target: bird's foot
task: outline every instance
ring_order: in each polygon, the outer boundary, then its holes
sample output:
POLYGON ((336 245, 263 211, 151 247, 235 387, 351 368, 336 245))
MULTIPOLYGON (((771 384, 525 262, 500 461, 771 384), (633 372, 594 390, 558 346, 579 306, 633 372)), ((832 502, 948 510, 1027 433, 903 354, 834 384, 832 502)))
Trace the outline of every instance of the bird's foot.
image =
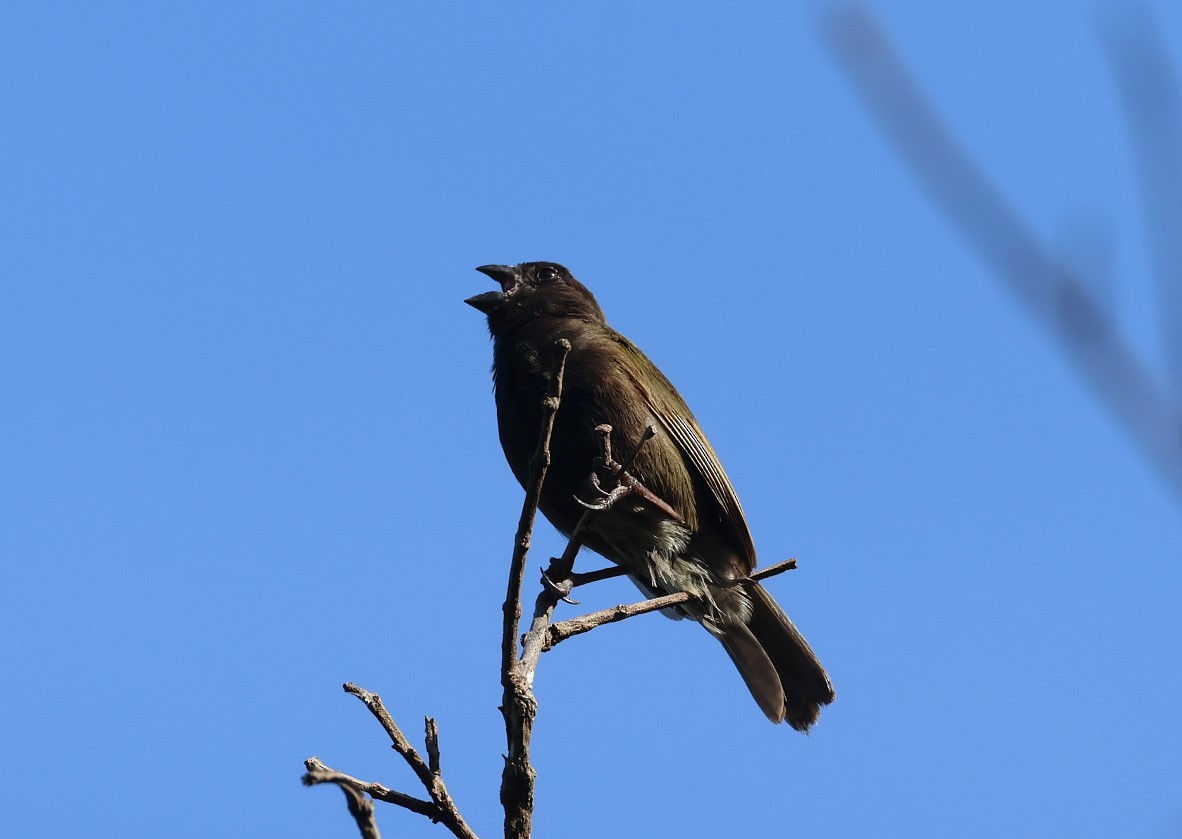
POLYGON ((542 584, 546 589, 559 596, 563 602, 573 605, 580 605, 580 601, 573 599, 568 595, 573 588, 573 581, 568 577, 560 582, 556 582, 549 577, 544 569, 541 573, 542 584))
POLYGON ((597 511, 604 511, 611 508, 622 498, 632 491, 628 486, 619 486, 610 491, 604 491, 594 475, 592 479, 593 488, 602 497, 598 500, 592 502, 584 501, 575 495, 574 500, 580 505, 590 510, 597 511))

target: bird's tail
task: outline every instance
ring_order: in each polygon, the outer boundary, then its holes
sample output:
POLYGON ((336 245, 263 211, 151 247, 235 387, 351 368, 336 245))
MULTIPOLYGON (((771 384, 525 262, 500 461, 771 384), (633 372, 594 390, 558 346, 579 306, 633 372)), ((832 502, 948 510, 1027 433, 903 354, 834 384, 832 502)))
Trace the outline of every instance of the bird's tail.
MULTIPOLYGON (((829 704, 835 697, 834 689, 822 665, 803 636, 768 592, 755 581, 743 581, 738 584, 750 605, 747 621, 725 621, 712 632, 722 643, 760 707, 773 723, 787 722, 796 730, 807 731, 818 717, 821 706, 829 704)), ((733 617, 737 611, 723 607, 723 611, 733 617)), ((730 595, 739 593, 731 589, 730 595)))

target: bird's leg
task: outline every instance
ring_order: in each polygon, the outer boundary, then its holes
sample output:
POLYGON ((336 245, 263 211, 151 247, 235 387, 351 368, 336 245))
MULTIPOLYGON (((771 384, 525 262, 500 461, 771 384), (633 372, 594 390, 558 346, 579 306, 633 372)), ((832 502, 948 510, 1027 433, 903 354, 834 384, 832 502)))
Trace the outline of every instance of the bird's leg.
POLYGON ((586 502, 576 496, 575 501, 589 510, 602 511, 609 509, 622 498, 630 494, 635 494, 673 520, 684 524, 683 518, 668 504, 627 471, 646 442, 656 436, 656 429, 651 425, 647 426, 640 441, 624 463, 617 463, 612 456, 610 439, 611 425, 600 425, 595 430, 600 437, 602 455, 595 461, 590 479, 593 488, 601 497, 597 502, 586 502), (601 469, 608 474, 608 483, 615 483, 616 487, 604 490, 604 482, 599 474, 601 469))
POLYGON ((576 587, 620 576, 625 576, 628 572, 622 566, 610 566, 594 571, 579 573, 572 573, 571 578, 572 587, 576 587))
MULTIPOLYGON (((590 525, 595 513, 606 511, 628 495, 636 495, 675 522, 684 523, 684 519, 668 504, 627 471, 645 444, 657 434, 653 425, 647 426, 635 448, 623 463, 616 462, 613 457, 610 437, 612 429, 611 425, 601 424, 594 429, 599 439, 601 454, 594 461, 589 479, 593 489, 600 497, 598 501, 588 502, 576 496, 573 500, 586 509, 572 537, 573 544, 590 525), (601 471, 607 475, 606 480, 600 476, 601 471)), ((624 574, 623 568, 610 568, 584 574, 573 573, 573 556, 566 562, 552 561, 551 566, 542 573, 542 584, 565 602, 578 605, 578 601, 571 599, 568 594, 576 586, 624 574)))
POLYGON ((544 570, 541 575, 543 585, 549 590, 560 597, 563 602, 573 605, 581 605, 580 601, 569 596, 570 591, 578 587, 600 581, 626 575, 628 571, 620 566, 610 566, 593 571, 581 573, 572 571, 563 583, 554 582, 548 575, 549 569, 544 570))
POLYGON ((593 502, 584 501, 576 496, 574 500, 580 505, 589 510, 600 512, 608 509, 621 499, 632 491, 629 487, 621 485, 609 491, 604 491, 601 487, 598 480, 593 477, 592 482, 594 489, 599 492, 601 496, 600 500, 593 502))
POLYGON ((596 427, 595 431, 601 437, 601 456, 595 460, 591 477, 594 486, 602 492, 599 471, 604 470, 612 481, 619 483, 621 476, 627 474, 627 470, 633 462, 646 442, 654 437, 656 433, 655 428, 650 425, 646 427, 641 439, 631 454, 622 464, 615 461, 612 455, 610 438, 611 426, 604 424, 596 427))
POLYGON ((569 594, 576 584, 573 578, 580 576, 568 571, 565 577, 556 581, 550 577, 554 574, 554 569, 559 560, 556 558, 552 558, 550 566, 541 572, 541 581, 544 588, 560 598, 563 602, 573 605, 580 605, 580 601, 571 598, 569 594))
POLYGON ((676 522, 684 524, 682 516, 678 513, 662 499, 649 489, 639 480, 626 472, 622 472, 618 477, 620 485, 615 492, 623 491, 622 494, 631 494, 636 495, 676 522))
MULTIPOLYGON (((624 463, 617 463, 611 458, 610 441, 604 433, 604 456, 597 461, 596 469, 605 469, 617 486, 609 492, 604 493, 597 471, 592 472, 592 485, 605 497, 594 506, 579 502, 585 506, 599 510, 607 509, 621 498, 630 494, 636 495, 671 519, 679 523, 684 523, 684 518, 662 499, 628 471, 644 444, 656 435, 655 426, 649 425, 634 450, 624 463)), ((610 426, 600 426, 596 430, 607 428, 610 434, 610 426)))
MULTIPOLYGON (((623 464, 619 465, 619 470, 622 474, 630 467, 646 442, 656 436, 656 430, 654 426, 648 425, 642 435, 642 437, 631 454, 623 464)), ((610 455, 610 447, 608 452, 610 455)))
POLYGON ((593 462, 589 479, 593 489, 600 497, 597 501, 587 502, 575 496, 575 501, 589 510, 600 512, 608 509, 630 491, 619 485, 618 479, 622 468, 613 458, 610 438, 612 427, 607 424, 601 424, 594 429, 599 439, 601 454, 593 462), (608 485, 615 483, 614 487, 605 488, 603 479, 599 476, 602 469, 608 475, 608 485))

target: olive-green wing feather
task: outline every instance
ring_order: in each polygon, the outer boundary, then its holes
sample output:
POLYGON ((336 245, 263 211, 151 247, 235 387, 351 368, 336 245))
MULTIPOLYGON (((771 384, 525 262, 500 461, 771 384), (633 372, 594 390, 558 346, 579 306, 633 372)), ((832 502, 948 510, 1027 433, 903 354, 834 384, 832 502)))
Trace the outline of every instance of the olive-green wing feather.
POLYGON ((756 562, 755 549, 742 506, 732 485, 713 450, 708 443, 692 417, 684 417, 672 412, 653 411, 666 431, 674 440, 706 483, 721 509, 725 522, 732 531, 747 560, 747 573, 754 570, 756 562))
POLYGON ((756 552, 742 506, 734 489, 719 460, 684 401, 674 387, 652 362, 634 345, 622 336, 617 336, 621 348, 634 355, 653 371, 657 382, 664 385, 665 393, 659 398, 654 395, 650 387, 640 387, 646 393, 648 406, 664 432, 669 435, 693 470, 709 489, 717 503, 724 523, 733 534, 736 546, 742 551, 749 572, 755 569, 756 552))

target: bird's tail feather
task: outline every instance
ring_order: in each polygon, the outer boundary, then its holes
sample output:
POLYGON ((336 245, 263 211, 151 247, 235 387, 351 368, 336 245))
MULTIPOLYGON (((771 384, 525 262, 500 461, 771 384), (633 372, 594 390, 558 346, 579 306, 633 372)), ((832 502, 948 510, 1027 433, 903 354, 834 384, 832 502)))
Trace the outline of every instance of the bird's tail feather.
POLYGON ((808 643, 768 592, 755 581, 746 581, 739 584, 750 603, 750 613, 746 623, 726 623, 716 634, 738 669, 753 696, 769 719, 776 723, 787 722, 797 730, 807 731, 816 720, 821 707, 833 701, 835 694, 826 672, 808 643))

